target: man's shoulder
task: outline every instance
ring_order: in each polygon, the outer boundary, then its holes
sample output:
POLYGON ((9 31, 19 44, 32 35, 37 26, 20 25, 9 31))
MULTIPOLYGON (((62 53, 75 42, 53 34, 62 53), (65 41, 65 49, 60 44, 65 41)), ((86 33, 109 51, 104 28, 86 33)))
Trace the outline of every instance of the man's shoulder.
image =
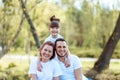
POLYGON ((70 57, 79 57, 77 55, 71 54, 70 57))
POLYGON ((76 60, 77 59, 78 61, 79 57, 77 55, 71 54, 70 57, 72 60, 76 60))

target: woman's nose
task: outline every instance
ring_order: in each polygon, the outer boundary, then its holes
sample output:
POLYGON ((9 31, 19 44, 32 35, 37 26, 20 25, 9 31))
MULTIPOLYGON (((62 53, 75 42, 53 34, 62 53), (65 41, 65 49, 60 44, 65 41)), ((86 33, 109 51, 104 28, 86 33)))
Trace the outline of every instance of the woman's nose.
POLYGON ((49 51, 46 51, 46 54, 49 54, 49 51))

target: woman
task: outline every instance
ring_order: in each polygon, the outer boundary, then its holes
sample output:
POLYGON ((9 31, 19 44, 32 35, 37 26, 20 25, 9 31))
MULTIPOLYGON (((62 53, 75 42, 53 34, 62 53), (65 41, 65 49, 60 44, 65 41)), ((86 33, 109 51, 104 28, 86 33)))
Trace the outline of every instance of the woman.
POLYGON ((42 66, 42 71, 41 72, 37 70, 37 62, 38 58, 37 58, 34 60, 32 62, 30 66, 29 73, 31 77, 32 80, 59 80, 59 77, 62 73, 59 65, 53 58, 55 57, 54 44, 52 42, 48 41, 44 43, 43 44, 40 49, 40 54, 41 58, 40 59, 40 63, 42 66))

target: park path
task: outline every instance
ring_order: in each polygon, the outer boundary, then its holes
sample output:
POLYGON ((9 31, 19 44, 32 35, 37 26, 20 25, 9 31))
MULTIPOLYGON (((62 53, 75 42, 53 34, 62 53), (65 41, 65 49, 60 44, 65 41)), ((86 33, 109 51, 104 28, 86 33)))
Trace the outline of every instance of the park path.
MULTIPOLYGON (((32 59, 36 57, 35 56, 27 55, 19 55, 11 54, 7 54, 3 56, 2 59, 6 58, 11 59, 30 59, 28 58, 32 59)), ((93 61, 94 62, 98 59, 94 58, 80 58, 81 61, 85 61, 88 62, 93 61)), ((120 59, 111 59, 111 62, 120 62, 120 59)))

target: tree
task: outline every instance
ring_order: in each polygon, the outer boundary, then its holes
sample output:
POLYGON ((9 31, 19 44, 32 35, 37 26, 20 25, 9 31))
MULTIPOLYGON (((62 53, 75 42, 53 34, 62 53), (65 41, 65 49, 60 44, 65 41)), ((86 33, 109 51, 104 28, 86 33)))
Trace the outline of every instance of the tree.
POLYGON ((120 13, 119 16, 114 30, 107 43, 104 49, 97 62, 95 63, 94 68, 97 72, 100 72, 105 69, 108 68, 110 60, 111 57, 115 48, 115 45, 116 47, 118 40, 119 42, 120 36, 120 13))
POLYGON ((11 47, 15 42, 22 28, 22 26, 24 19, 23 15, 22 14, 22 18, 20 22, 19 27, 17 31, 11 41, 8 45, 9 46, 6 46, 5 50, 2 52, 5 54, 9 51, 11 47))
MULTIPOLYGON (((4 0, 3 3, 4 3, 4 7, 1 8, 1 10, 2 12, 1 12, 2 16, 0 16, 4 19, 0 19, 1 21, 1 25, 2 25, 0 33, 0 37, 1 39, 0 43, 2 46, 2 50, 3 48, 1 55, 0 53, 0 58, 6 54, 7 54, 11 47, 14 45, 18 38, 20 33, 23 26, 23 25, 25 18, 24 13, 20 14, 21 15, 23 15, 19 18, 21 18, 20 23, 16 25, 18 25, 18 29, 17 30, 14 28, 12 28, 10 28, 14 26, 10 23, 11 17, 13 17, 14 15, 14 18, 17 13, 18 16, 19 14, 19 12, 16 13, 16 9, 17 11, 18 9, 18 6, 17 8, 15 7, 19 5, 15 5, 14 3, 16 2, 10 1, 12 2, 6 1, 4 0), (9 35, 12 31, 13 33, 12 32, 13 36, 9 35), (15 33, 14 33, 13 29, 15 29, 16 30, 15 33), (9 36, 9 39, 6 37, 9 36), (12 25, 11 27, 9 26, 12 25), (3 14, 2 13, 3 12, 3 14)), ((35 6, 41 2, 42 1, 35 1, 37 2, 33 5, 32 6, 29 10, 30 11, 35 7, 37 7, 35 6)), ((24 4, 26 5, 26 1, 24 4)), ((18 21, 19 23, 19 20, 18 21)))
POLYGON ((21 6, 24 14, 30 26, 31 31, 35 41, 38 49, 40 48, 40 42, 38 36, 36 32, 36 30, 31 18, 30 17, 28 13, 24 3, 23 0, 19 0, 21 1, 21 6))
POLYGON ((109 38, 107 42, 103 51, 98 59, 94 65, 94 67, 89 71, 88 71, 87 75, 92 77, 96 77, 94 76, 98 74, 95 73, 101 73, 101 72, 109 67, 110 60, 114 51, 115 48, 120 38, 120 12, 119 15, 118 19, 116 23, 116 25, 112 34, 109 38), (91 71, 93 73, 91 76, 91 71))
POLYGON ((12 45, 13 45, 17 38, 21 30, 22 26, 21 26, 23 22, 23 19, 21 19, 21 21, 19 25, 19 27, 17 31, 12 39, 10 37, 12 36, 8 34, 12 34, 12 32, 14 32, 15 29, 13 28, 12 23, 11 25, 12 21, 12 15, 16 16, 14 7, 15 7, 12 2, 7 1, 3 0, 4 6, 1 10, 2 11, 2 15, 1 26, 2 24, 1 31, 2 31, 1 36, 1 38, 2 42, 1 40, 2 46, 2 53, 0 54, 0 58, 7 53, 12 45), (10 31, 10 29, 14 29, 14 30, 10 31))

